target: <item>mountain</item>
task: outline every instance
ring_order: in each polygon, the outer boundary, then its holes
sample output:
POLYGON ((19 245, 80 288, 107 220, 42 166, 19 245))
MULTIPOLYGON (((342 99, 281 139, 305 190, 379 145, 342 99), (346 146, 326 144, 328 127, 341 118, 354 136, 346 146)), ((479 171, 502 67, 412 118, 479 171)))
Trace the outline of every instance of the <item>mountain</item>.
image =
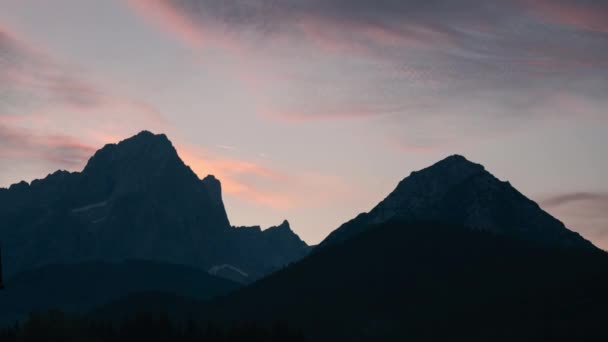
POLYGON ((159 263, 147 261, 128 260, 119 263, 95 262, 65 265, 49 265, 20 273, 8 279, 6 289, 0 293, 0 326, 12 324, 23 318, 31 312, 58 309, 68 312, 85 312, 135 293, 154 291, 167 294, 167 296, 184 296, 199 300, 207 299, 226 294, 240 286, 236 283, 209 275, 207 272, 185 266, 159 263))
MULTIPOLYGON (((183 311, 182 317, 194 315, 207 324, 231 325, 235 322, 254 325, 287 322, 311 341, 435 341, 439 340, 494 341, 591 341, 608 339, 608 332, 604 327, 605 309, 608 304, 608 255, 565 227, 508 184, 497 180, 482 167, 459 156, 453 156, 407 178, 371 212, 360 215, 329 236, 323 244, 301 260, 230 294, 205 303, 191 304, 187 301, 159 298, 162 307, 173 313, 183 311)), ((142 299, 137 297, 103 307, 106 318, 142 303, 142 299)), ((155 302, 154 297, 146 297, 146 303, 155 302)))
POLYGON ((372 226, 352 238, 319 250, 296 263, 228 296, 220 298, 201 308, 201 317, 212 322, 252 321, 270 324, 276 321, 285 321, 295 328, 303 330, 311 341, 353 340, 360 341, 425 341, 448 340, 487 341, 539 341, 607 340, 608 333, 604 327, 605 308, 608 304, 608 256, 598 249, 563 249, 488 231, 475 230, 465 227, 432 223, 415 223, 393 220, 372 226))
MULTIPOLYGON (((310 249, 292 230, 288 221, 284 220, 280 225, 271 227, 265 230, 261 230, 260 226, 242 227, 234 227, 233 232, 237 232, 232 236, 232 240, 226 244, 232 247, 231 252, 225 259, 227 262, 219 268, 226 270, 226 267, 221 267, 227 264, 232 270, 239 269, 245 272, 256 267, 260 270, 262 274, 269 274, 279 269, 288 263, 296 261, 302 258, 308 254, 310 249), (289 259, 284 258, 287 255, 289 259)), ((217 275, 223 275, 222 271, 217 275)))
POLYGON ((544 211, 535 203, 516 190, 510 183, 501 181, 488 172, 482 165, 471 162, 459 155, 453 155, 423 170, 415 172, 401 181, 393 192, 368 213, 365 213, 346 223, 330 234, 319 246, 323 247, 349 239, 372 225, 383 223, 395 219, 414 222, 434 222, 466 227, 506 235, 547 245, 568 248, 596 249, 593 245, 578 234, 569 230, 559 221, 544 211))
POLYGON ((119 261, 133 258, 194 266, 206 270, 225 263, 241 270, 247 274, 245 281, 251 281, 300 258, 310 249, 288 226, 281 229, 279 234, 263 231, 259 228, 241 229, 231 227, 222 201, 221 184, 214 176, 208 176, 201 180, 181 159, 166 136, 143 131, 135 136, 115 144, 107 145, 95 153, 82 172, 57 171, 44 179, 18 183, 7 189, 0 189, 0 239, 4 246, 6 274, 12 275, 22 271, 50 264, 80 263, 91 261, 119 261))

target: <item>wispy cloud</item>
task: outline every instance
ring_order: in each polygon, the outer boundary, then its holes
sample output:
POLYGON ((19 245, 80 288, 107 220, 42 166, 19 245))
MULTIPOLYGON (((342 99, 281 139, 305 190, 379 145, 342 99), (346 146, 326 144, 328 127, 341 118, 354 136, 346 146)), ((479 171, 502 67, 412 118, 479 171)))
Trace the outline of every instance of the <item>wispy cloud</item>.
POLYGON ((227 157, 213 153, 200 147, 187 144, 178 144, 178 149, 180 156, 199 176, 203 177, 208 174, 212 174, 221 180, 223 190, 229 196, 234 196, 259 205, 280 209, 293 205, 292 199, 276 191, 277 184, 286 181, 290 176, 277 170, 257 162, 227 157))
POLYGON ((543 18, 553 23, 561 25, 569 25, 579 29, 608 33, 608 3, 601 0, 530 0, 526 0, 527 5, 539 15, 543 18))
POLYGON ((542 197, 539 202, 541 206, 557 217, 564 221, 566 225, 590 239, 600 247, 608 251, 608 192, 572 192, 555 194, 542 197))
POLYGON ((203 177, 208 174, 212 174, 221 180, 223 190, 229 198, 235 198, 258 206, 280 210, 291 209, 295 207, 304 208, 323 206, 352 192, 352 188, 341 178, 303 170, 295 170, 285 171, 280 166, 272 165, 270 160, 266 159, 254 161, 221 155, 197 146, 177 142, 177 148, 180 155, 186 164, 190 166, 199 177, 203 177))
MULTIPOLYGON (((73 65, 67 64, 53 57, 51 53, 33 43, 23 35, 0 23, 0 156, 6 160, 11 160, 12 175, 27 178, 27 174, 20 174, 25 170, 33 170, 33 166, 50 171, 60 168, 76 170, 83 166, 98 145, 109 141, 102 139, 107 132, 111 132, 122 137, 135 133, 144 127, 152 129, 167 126, 167 122, 159 112, 144 102, 120 94, 116 95, 90 77, 88 73, 73 65), (125 124, 125 117, 130 118, 125 124)), ((8 181, 16 181, 21 179, 12 179, 8 181)))
POLYGON ((59 61, 48 52, 32 43, 26 37, 0 24, 0 116, 31 115, 36 112, 42 113, 47 112, 49 108, 63 108, 81 113, 94 112, 100 108, 126 109, 133 115, 139 119, 144 119, 153 124, 164 123, 164 118, 155 109, 141 101, 112 93, 103 86, 88 77, 87 72, 76 67, 59 61))
POLYGON ((88 143, 71 136, 58 134, 41 134, 24 129, 11 128, 0 125, 0 158, 7 160, 12 160, 16 159, 23 163, 34 161, 46 161, 47 163, 60 168, 72 168, 81 167, 93 154, 96 148, 88 143))
POLYGON ((47 54, 36 47, 19 35, 4 27, 0 26, 0 92, 0 114, 13 111, 17 108, 28 107, 50 103, 59 103, 82 108, 99 105, 104 99, 103 92, 85 79, 77 76, 65 66, 58 63, 47 54))
POLYGON ((205 39, 203 31, 198 28, 189 18, 178 11, 176 7, 167 1, 159 0, 126 0, 129 5, 135 10, 142 14, 149 20, 160 25, 165 29, 179 38, 185 43, 195 48, 199 48, 203 46, 205 39))
POLYGON ((265 64, 261 69, 273 74, 273 84, 259 91, 272 93, 273 104, 260 110, 268 117, 297 122, 328 119, 375 118, 382 116, 411 117, 439 111, 435 99, 442 98, 441 106, 451 105, 464 116, 465 108, 458 108, 460 99, 467 98, 472 111, 483 112, 486 101, 494 103, 512 99, 514 103, 505 103, 501 111, 485 111, 487 116, 517 116, 521 119, 542 115, 560 115, 546 109, 556 92, 567 93, 574 97, 583 95, 597 100, 607 90, 608 35, 606 31, 606 6, 602 1, 548 0, 485 1, 477 0, 450 1, 336 0, 257 0, 247 1, 225 0, 128 0, 134 10, 158 23, 183 41, 194 42, 191 47, 200 48, 200 41, 249 52, 242 56, 248 62, 265 64), (302 55, 307 56, 307 64, 298 63, 302 55), (268 63, 266 53, 275 57, 268 63), (516 110, 527 114, 513 114, 516 110))
POLYGON ((219 144, 215 146, 217 147, 224 150, 234 151, 238 149, 237 147, 229 145, 228 145, 219 144))
POLYGON ((541 205, 545 207, 552 208, 570 204, 578 202, 586 202, 589 204, 603 206, 608 209, 608 193, 577 192, 572 193, 567 193, 550 196, 545 198, 541 201, 541 205))

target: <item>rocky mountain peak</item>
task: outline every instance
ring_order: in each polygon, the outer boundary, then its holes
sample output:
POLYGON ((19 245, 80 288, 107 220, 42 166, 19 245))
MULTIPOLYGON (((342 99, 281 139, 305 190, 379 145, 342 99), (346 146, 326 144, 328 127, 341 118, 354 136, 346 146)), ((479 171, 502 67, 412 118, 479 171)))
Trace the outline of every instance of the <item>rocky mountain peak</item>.
POLYGON ((107 144, 102 149, 98 150, 88 162, 83 172, 86 173, 101 169, 107 170, 109 167, 125 163, 132 164, 136 162, 141 163, 146 163, 146 166, 154 166, 154 163, 161 165, 170 161, 178 161, 179 158, 175 149, 165 134, 154 134, 148 131, 142 131, 136 135, 127 139, 123 140, 116 144, 107 144))
POLYGON ((201 179, 180 159, 172 144, 165 135, 144 131, 119 143, 107 145, 95 153, 83 171, 71 173, 60 171, 31 183, 21 182, 8 189, 0 189, 0 221, 11 223, 0 226, 0 239, 9 246, 8 269, 13 273, 51 263, 71 263, 86 260, 126 260, 132 258, 184 264, 206 269, 215 265, 227 263, 244 270, 254 279, 262 276, 306 255, 310 249, 290 228, 286 221, 268 232, 262 232, 260 227, 235 229, 231 227, 222 199, 221 182, 213 174, 201 179))
POLYGON ((275 226, 270 227, 264 231, 268 233, 283 234, 288 234, 290 235, 294 234, 290 226, 290 223, 286 220, 285 219, 282 223, 276 226, 275 226))
POLYGON ((544 211, 535 203, 516 190, 510 183, 501 181, 485 170, 484 166, 474 163, 459 155, 453 155, 419 171, 412 172, 410 176, 401 181, 394 191, 369 212, 360 216, 341 227, 329 236, 321 245, 343 240, 364 230, 370 225, 380 224, 392 220, 399 220, 411 222, 430 222, 454 224, 495 233, 509 235, 551 246, 588 248, 593 246, 590 242, 568 229, 559 221, 544 211))
POLYGON ((438 191, 458 184, 471 177, 485 173, 489 174, 482 165, 471 162, 461 155, 452 155, 436 163, 431 166, 421 170, 412 172, 410 176, 401 181, 395 192, 404 191, 408 191, 417 184, 424 184, 428 185, 430 191, 438 191))
POLYGON ((209 175, 201 181, 207 190, 212 201, 217 205, 223 205, 222 192, 221 183, 214 175, 209 175))

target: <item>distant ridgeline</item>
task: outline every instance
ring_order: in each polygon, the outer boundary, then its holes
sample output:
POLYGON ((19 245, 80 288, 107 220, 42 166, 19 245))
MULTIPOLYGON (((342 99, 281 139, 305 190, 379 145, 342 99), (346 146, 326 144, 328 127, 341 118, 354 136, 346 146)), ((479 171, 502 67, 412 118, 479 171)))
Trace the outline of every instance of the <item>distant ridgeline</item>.
POLYGON ((241 271, 239 281, 250 282, 306 255, 310 249, 291 229, 287 222, 266 231, 256 228, 239 229, 231 227, 223 204, 220 183, 214 176, 208 176, 201 180, 179 157, 175 149, 165 135, 157 135, 144 131, 117 144, 110 144, 95 153, 82 172, 57 171, 44 179, 14 184, 8 189, 0 189, 0 240, 4 246, 5 275, 9 277, 23 271, 50 264, 58 264, 135 259, 190 265, 205 270, 217 270, 217 266, 226 265, 241 271))
MULTIPOLYGON (((452 156, 403 180, 391 194, 373 209, 344 224, 305 258, 231 294, 194 306, 194 316, 206 324, 250 323, 256 326, 285 321, 311 341, 607 341, 608 337, 605 321, 608 302, 608 256, 579 235, 571 231, 510 185, 495 178, 480 165, 472 163, 460 156, 452 156)), ((152 303, 168 303, 164 296, 133 296, 105 306, 97 317, 126 319, 144 305, 149 310, 158 312, 161 306, 151 307, 152 303)), ((172 313, 181 312, 183 318, 193 313, 193 307, 188 301, 174 301, 169 306, 172 313)))
POLYGON ((2 290, 4 289, 3 274, 2 255, 2 247, 0 243, 0 290, 2 290))
POLYGON ((593 244, 576 233, 566 228, 564 224, 543 210, 534 202, 523 195, 508 182, 501 181, 488 172, 482 165, 471 162, 459 155, 453 155, 425 169, 415 172, 401 181, 393 192, 368 213, 361 214, 332 232, 319 246, 326 247, 354 236, 374 225, 397 220, 403 222, 429 222, 466 227, 470 229, 484 231, 537 243, 541 245, 564 248, 597 249, 593 244))
POLYGON ((258 226, 231 228, 222 201, 220 183, 212 176, 200 180, 181 160, 165 136, 143 132, 134 137, 99 150, 81 173, 56 172, 43 180, 17 184, 0 191, 0 239, 4 244, 5 266, 11 276, 0 294, 0 323, 24 317, 29 310, 57 307, 70 311, 91 311, 74 321, 59 314, 32 317, 23 327, 2 332, 8 342, 25 335, 50 336, 59 324, 62 334, 86 334, 80 338, 107 341, 137 327, 138 312, 164 313, 173 320, 188 321, 187 329, 177 329, 163 317, 132 336, 162 336, 171 330, 171 340, 188 340, 188 331, 202 336, 217 330, 270 340, 277 322, 288 322, 290 328, 275 336, 314 341, 423 341, 446 340, 487 341, 608 341, 605 310, 608 305, 608 255, 568 228, 510 185, 493 177, 483 166, 453 155, 402 180, 393 192, 368 213, 362 213, 330 234, 313 252, 291 231, 288 221, 263 231, 258 226), (93 329, 107 320, 117 323, 106 330, 93 329), (243 288, 233 281, 247 282, 260 279, 243 288))

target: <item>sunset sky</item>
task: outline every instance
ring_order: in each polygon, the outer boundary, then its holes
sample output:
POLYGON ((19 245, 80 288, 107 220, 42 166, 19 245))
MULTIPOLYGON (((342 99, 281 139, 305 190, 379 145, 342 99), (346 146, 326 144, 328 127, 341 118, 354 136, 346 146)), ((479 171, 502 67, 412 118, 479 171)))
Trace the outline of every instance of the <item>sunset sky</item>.
POLYGON ((608 0, 461 0, 457 1, 409 0, 0 0, 0 186, 41 178, 57 169, 80 170, 96 149, 144 130, 167 134, 186 163, 200 176, 213 174, 222 181, 225 203, 232 225, 272 226, 287 218, 296 232, 313 245, 343 222, 373 207, 410 173, 456 152, 483 165, 500 179, 507 180, 554 215, 605 250, 608 245, 608 0))

